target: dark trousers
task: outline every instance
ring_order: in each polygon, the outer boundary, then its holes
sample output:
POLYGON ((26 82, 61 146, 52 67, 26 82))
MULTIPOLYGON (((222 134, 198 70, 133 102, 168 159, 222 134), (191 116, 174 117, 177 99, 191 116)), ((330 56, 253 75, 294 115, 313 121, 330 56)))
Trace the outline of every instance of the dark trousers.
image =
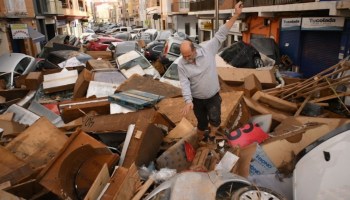
POLYGON ((197 127, 199 131, 204 131, 209 128, 208 127, 208 123, 210 123, 210 125, 215 127, 219 127, 221 122, 221 104, 222 100, 218 92, 214 96, 208 99, 201 99, 193 98, 194 109, 194 113, 197 119, 198 123, 197 127))

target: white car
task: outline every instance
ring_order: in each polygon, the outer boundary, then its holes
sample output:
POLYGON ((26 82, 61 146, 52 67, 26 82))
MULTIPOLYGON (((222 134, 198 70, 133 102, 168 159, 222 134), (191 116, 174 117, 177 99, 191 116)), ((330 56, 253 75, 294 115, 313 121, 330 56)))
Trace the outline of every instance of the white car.
POLYGON ((1 79, 5 80, 7 89, 10 89, 14 87, 14 80, 16 76, 28 74, 30 72, 35 71, 36 67, 36 61, 34 57, 25 54, 19 53, 7 53, 0 56, 0 79, 1 79))
POLYGON ((141 67, 145 74, 152 76, 154 79, 158 79, 160 78, 160 74, 159 73, 151 64, 140 52, 133 50, 131 51, 130 51, 117 57, 116 61, 119 69, 122 70, 128 70, 135 67, 141 67))
POLYGON ((177 68, 179 61, 182 57, 183 56, 180 56, 170 65, 164 74, 160 79, 160 82, 162 82, 170 84, 176 87, 181 88, 181 87, 178 74, 178 68, 177 68))

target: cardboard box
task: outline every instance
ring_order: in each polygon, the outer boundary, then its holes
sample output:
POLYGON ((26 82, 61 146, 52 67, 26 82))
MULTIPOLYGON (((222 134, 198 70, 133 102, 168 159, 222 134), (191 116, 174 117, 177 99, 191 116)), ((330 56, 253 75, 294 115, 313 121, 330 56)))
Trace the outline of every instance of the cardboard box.
POLYGON ((40 72, 30 72, 25 79, 25 84, 27 89, 32 90, 37 90, 39 88, 43 81, 43 74, 40 72))
POLYGON ((274 69, 252 69, 228 67, 218 67, 217 70, 220 78, 230 85, 234 85, 238 86, 243 84, 246 77, 252 74, 254 74, 258 80, 262 85, 265 88, 263 89, 268 88, 274 87, 278 84, 274 75, 274 69))
POLYGON ((73 98, 78 98, 85 97, 86 95, 87 90, 89 86, 89 83, 92 79, 92 74, 89 70, 85 69, 79 74, 79 75, 77 80, 74 86, 73 94, 73 98))
POLYGON ((72 89, 73 89, 78 78, 78 72, 77 70, 73 70, 71 71, 60 71, 62 72, 52 74, 44 75, 44 79, 43 86, 44 93, 50 93, 67 90, 72 89))
POLYGON ((115 68, 110 62, 106 60, 101 60, 91 59, 87 61, 86 65, 86 69, 90 70, 105 69, 113 69, 115 68))

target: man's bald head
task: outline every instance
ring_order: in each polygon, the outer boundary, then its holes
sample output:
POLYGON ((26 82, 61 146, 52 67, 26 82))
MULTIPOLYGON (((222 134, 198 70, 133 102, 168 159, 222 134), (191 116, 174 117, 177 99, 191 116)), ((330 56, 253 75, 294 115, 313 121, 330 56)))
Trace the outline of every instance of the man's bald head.
POLYGON ((180 46, 180 50, 182 55, 185 60, 191 63, 193 63, 195 62, 195 58, 196 54, 195 48, 192 42, 187 40, 186 40, 182 42, 180 46))

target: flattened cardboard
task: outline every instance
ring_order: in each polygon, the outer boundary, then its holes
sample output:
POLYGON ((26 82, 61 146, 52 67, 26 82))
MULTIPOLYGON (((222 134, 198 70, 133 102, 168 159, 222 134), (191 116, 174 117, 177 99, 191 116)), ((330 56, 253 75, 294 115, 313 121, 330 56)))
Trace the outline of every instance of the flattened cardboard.
POLYGON ((92 79, 92 74, 89 70, 85 69, 83 69, 83 70, 79 75, 74 86, 73 93, 73 98, 78 98, 85 97, 87 92, 88 86, 89 88, 89 83, 92 79))
POLYGON ((6 149, 12 152, 19 158, 30 164, 34 168, 38 168, 42 167, 52 160, 57 153, 62 149, 67 140, 65 133, 56 128, 50 121, 49 122, 45 117, 41 118, 32 125, 25 130, 18 136, 5 146, 6 149))
POLYGON ((92 70, 105 69, 113 69, 115 68, 110 62, 106 60, 101 60, 91 59, 87 61, 86 65, 86 69, 92 71, 92 70))
POLYGON ((34 173, 34 171, 28 163, 20 159, 11 152, 5 148, 1 146, 0 147, 0 152, 1 156, 0 163, 0 183, 3 183, 7 181, 10 181, 12 185, 17 183, 22 180, 30 176, 34 173))
POLYGON ((175 97, 182 96, 181 89, 176 87, 169 84, 163 83, 157 80, 155 80, 151 77, 145 76, 140 76, 136 74, 134 75, 133 75, 117 88, 117 91, 126 91, 131 89, 138 90, 154 94, 159 95, 170 98, 175 97))
POLYGON ((316 122, 325 124, 314 128, 307 130, 303 135, 301 140, 297 143, 293 143, 289 142, 285 139, 264 143, 261 145, 266 154, 274 164, 278 168, 285 164, 291 163, 293 156, 297 154, 306 147, 313 142, 319 138, 325 135, 336 128, 346 123, 350 123, 349 119, 324 118, 304 117, 297 117, 296 119, 301 123, 309 123, 316 122), (278 149, 278 151, 275 150, 278 149))
POLYGON ((182 138, 186 137, 194 128, 194 127, 186 118, 182 118, 182 119, 178 125, 173 129, 171 130, 164 140, 168 142, 174 141, 175 140, 179 140, 182 138))
POLYGON ((160 155, 156 160, 157 166, 160 168, 165 168, 176 169, 178 173, 189 168, 191 164, 192 163, 187 160, 184 145, 185 141, 189 142, 196 150, 198 148, 198 144, 197 139, 198 141, 197 133, 196 129, 193 129, 191 133, 187 137, 180 140, 175 144, 173 145, 160 155))

